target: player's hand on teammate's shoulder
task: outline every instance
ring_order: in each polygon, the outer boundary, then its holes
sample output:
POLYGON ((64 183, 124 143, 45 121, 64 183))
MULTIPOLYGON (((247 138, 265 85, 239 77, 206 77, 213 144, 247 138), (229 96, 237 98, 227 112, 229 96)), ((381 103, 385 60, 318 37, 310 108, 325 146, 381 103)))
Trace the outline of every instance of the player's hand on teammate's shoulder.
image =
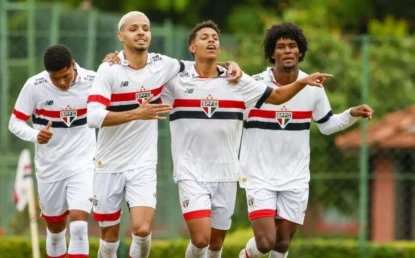
POLYGON ((238 83, 239 82, 241 78, 243 73, 242 72, 241 68, 239 66, 236 62, 231 61, 226 63, 228 63, 227 71, 228 69, 228 75, 230 75, 230 76, 227 80, 230 82, 234 83, 238 83))
POLYGON ((51 138, 52 138, 53 134, 50 130, 52 123, 53 122, 49 121, 46 127, 40 130, 37 136, 37 140, 39 144, 47 144, 51 138))
POLYGON ((356 107, 351 108, 350 111, 351 116, 356 117, 362 117, 364 118, 371 119, 374 112, 374 111, 372 108, 365 104, 363 104, 356 107))
POLYGON ((106 55, 102 62, 103 63, 109 62, 110 63, 116 64, 120 64, 121 62, 120 58, 118 56, 119 52, 117 51, 113 52, 115 53, 110 53, 106 55))
POLYGON ((160 120, 164 120, 167 118, 164 116, 159 116, 161 115, 168 114, 171 112, 172 108, 169 104, 152 104, 151 101, 153 99, 153 95, 150 96, 150 97, 143 101, 143 103, 137 108, 131 111, 135 120, 150 120, 155 119, 160 120))
POLYGON ((299 80, 302 83, 312 86, 323 87, 323 84, 326 79, 326 77, 333 77, 333 75, 331 74, 317 72, 310 75, 299 80))

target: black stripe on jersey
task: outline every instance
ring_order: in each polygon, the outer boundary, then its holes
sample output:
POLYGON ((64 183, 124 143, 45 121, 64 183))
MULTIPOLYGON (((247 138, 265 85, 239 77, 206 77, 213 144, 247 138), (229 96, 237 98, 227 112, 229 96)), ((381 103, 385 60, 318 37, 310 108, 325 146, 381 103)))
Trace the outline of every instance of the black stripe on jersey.
POLYGON ((180 73, 184 71, 185 67, 184 63, 183 62, 179 60, 178 63, 179 61, 180 68, 178 73, 180 73))
MULTIPOLYGON (((129 104, 127 105, 123 105, 111 106, 106 109, 109 111, 118 112, 127 111, 135 109, 139 107, 139 104, 129 104)), ((151 104, 155 104, 160 103, 160 99, 158 99, 150 102, 151 104)))
MULTIPOLYGON (((87 123, 87 119, 86 117, 73 121, 70 127, 68 127, 64 122, 60 121, 52 121, 52 126, 50 127, 55 128, 70 128, 84 125, 87 123)), ((49 120, 33 116, 32 117, 33 124, 43 125, 45 126, 48 124, 49 120)))
POLYGON ((176 112, 170 115, 170 121, 172 121, 180 119, 218 119, 237 120, 243 120, 243 113, 241 112, 215 112, 210 118, 202 111, 176 111, 176 112))
POLYGON ((289 123, 283 128, 277 123, 266 122, 260 121, 249 121, 245 123, 244 127, 247 129, 253 128, 271 130, 279 130, 294 131, 309 130, 310 128, 310 122, 298 123, 289 123))
POLYGON ((264 93, 261 98, 260 98, 255 106, 255 108, 259 109, 266 100, 271 94, 273 90, 273 88, 269 87, 267 87, 264 93))
POLYGON ((332 116, 333 116, 332 110, 330 110, 324 117, 317 121, 314 122, 319 123, 321 123, 319 124, 327 122, 330 118, 332 116))

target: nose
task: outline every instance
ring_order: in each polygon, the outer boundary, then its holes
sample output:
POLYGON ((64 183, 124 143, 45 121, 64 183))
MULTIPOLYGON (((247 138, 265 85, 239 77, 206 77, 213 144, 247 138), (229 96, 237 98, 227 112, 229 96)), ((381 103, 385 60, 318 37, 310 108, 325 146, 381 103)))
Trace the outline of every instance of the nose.
POLYGON ((65 80, 64 79, 60 79, 58 82, 58 85, 61 86, 65 86, 65 80))
POLYGON ((291 53, 291 48, 289 46, 285 46, 287 47, 284 47, 284 53, 291 53))

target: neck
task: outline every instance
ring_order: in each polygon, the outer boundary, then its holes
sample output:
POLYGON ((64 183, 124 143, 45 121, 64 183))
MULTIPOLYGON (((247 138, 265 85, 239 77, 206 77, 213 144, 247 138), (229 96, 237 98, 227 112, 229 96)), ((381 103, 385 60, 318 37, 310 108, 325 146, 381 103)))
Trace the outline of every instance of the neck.
POLYGON ((125 60, 127 60, 133 68, 138 69, 139 69, 143 68, 146 64, 147 63, 148 51, 137 51, 129 49, 124 47, 124 56, 125 60))
POLYGON ((210 78, 218 76, 217 65, 216 59, 212 59, 206 60, 196 59, 195 62, 195 69, 197 73, 198 73, 200 77, 210 78))
POLYGON ((272 70, 273 74, 277 84, 282 86, 290 84, 296 81, 298 77, 299 71, 298 67, 296 67, 293 69, 289 71, 287 71, 281 68, 274 66, 274 67, 272 70))

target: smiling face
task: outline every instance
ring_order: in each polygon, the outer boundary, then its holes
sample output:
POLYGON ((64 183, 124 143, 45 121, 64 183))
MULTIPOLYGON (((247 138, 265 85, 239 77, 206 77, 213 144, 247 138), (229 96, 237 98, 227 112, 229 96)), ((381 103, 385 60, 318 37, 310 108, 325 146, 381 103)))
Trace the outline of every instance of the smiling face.
POLYGON ((149 20, 144 16, 134 16, 126 19, 124 23, 121 27, 118 33, 118 37, 121 42, 123 42, 125 48, 137 52, 143 52, 147 50, 151 42, 151 36, 149 20))
POLYGON ((189 46, 189 50, 194 54, 195 58, 200 59, 208 59, 212 60, 217 59, 220 52, 220 46, 219 35, 214 28, 206 27, 197 31, 194 39, 189 46))
POLYGON ((288 38, 281 38, 277 40, 274 51, 273 58, 277 67, 283 70, 288 71, 295 69, 298 65, 300 61, 300 58, 302 55, 299 50, 297 43, 293 40, 288 38))

